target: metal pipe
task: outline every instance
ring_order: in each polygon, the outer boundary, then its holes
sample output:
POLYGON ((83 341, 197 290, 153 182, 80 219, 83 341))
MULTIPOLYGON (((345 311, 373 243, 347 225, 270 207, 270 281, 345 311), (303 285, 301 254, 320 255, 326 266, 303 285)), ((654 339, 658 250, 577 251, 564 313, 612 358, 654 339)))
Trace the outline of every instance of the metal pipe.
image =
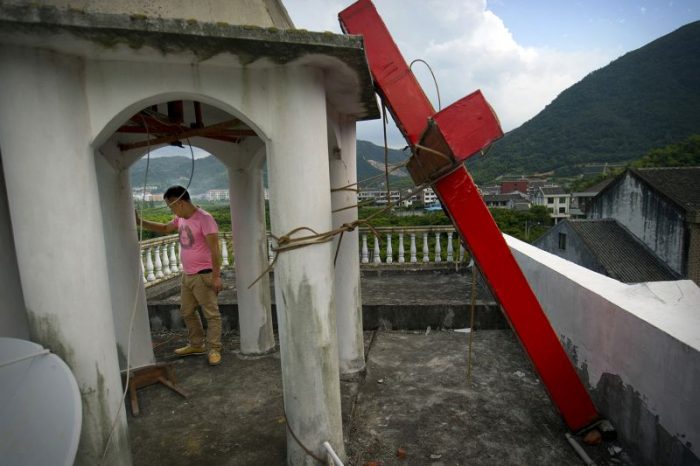
POLYGON ((326 450, 336 466, 344 466, 343 462, 340 459, 334 451, 332 447, 329 443, 328 441, 324 441, 322 445, 326 450))
POLYGON ((565 435, 568 441, 573 448, 579 456, 584 462, 586 466, 596 466, 595 462, 591 459, 583 449, 574 438, 572 435, 567 432, 565 435))

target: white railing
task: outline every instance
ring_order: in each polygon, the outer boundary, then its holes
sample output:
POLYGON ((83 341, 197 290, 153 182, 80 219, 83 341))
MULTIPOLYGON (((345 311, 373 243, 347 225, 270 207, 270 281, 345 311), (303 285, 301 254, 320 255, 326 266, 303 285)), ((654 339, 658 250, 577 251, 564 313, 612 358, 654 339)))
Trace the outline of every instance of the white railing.
MULTIPOLYGON (((151 286, 180 274, 182 270, 182 266, 180 258, 180 247, 177 234, 175 234, 142 241, 141 243, 141 266, 144 285, 151 286)), ((219 234, 219 238, 222 257, 222 268, 230 267, 229 253, 231 242, 231 234, 228 232, 219 234)))
MULTIPOLYGON (((364 228, 360 229, 360 262, 372 266, 403 264, 421 264, 462 263, 469 259, 452 226, 424 226, 422 227, 379 227, 372 230, 364 228)), ((144 240, 141 244, 141 263, 143 274, 143 280, 147 287, 181 274, 182 266, 180 259, 180 246, 178 242, 178 234, 144 240)), ((233 251, 230 232, 219 234, 222 257, 222 268, 234 266, 234 256, 228 252, 233 251)), ((268 235, 268 258, 270 263, 274 260, 273 241, 268 235)))
POLYGON ((360 259, 362 264, 370 264, 379 266, 383 264, 420 264, 458 263, 467 260, 467 255, 454 228, 450 226, 427 226, 423 227, 382 227, 371 229, 360 229, 360 259))

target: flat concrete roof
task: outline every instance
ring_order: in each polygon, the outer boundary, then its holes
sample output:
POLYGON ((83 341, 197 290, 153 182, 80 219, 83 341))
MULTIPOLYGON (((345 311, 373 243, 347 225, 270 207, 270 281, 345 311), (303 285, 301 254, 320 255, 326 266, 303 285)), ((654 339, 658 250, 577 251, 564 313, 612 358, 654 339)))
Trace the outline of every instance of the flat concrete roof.
MULTIPOLYGON (((489 324, 498 320, 478 316, 471 348, 471 379, 467 378, 469 360, 469 333, 440 328, 451 311, 454 327, 463 326, 470 306, 471 274, 454 272, 455 264, 440 270, 419 267, 414 270, 393 271, 380 267, 365 267, 362 276, 363 308, 388 310, 379 328, 365 332, 366 374, 340 382, 347 466, 364 464, 445 466, 450 465, 526 465, 577 466, 584 464, 564 438, 567 428, 514 334, 506 327, 489 324), (429 330, 424 319, 436 312, 440 316, 429 330), (402 326, 421 330, 386 330, 402 326), (398 458, 399 448, 405 453, 405 459, 398 458)), ((171 351, 187 342, 184 329, 162 328, 154 333, 156 360, 173 363, 180 387, 191 395, 187 400, 162 386, 151 386, 139 390, 140 417, 128 416, 134 465, 168 464, 173 466, 195 464, 243 466, 285 464, 286 440, 279 351, 259 358, 240 355, 238 334, 233 325, 224 334, 223 364, 209 367, 205 357, 175 358, 171 351)), ((634 465, 634 453, 617 441, 582 447, 598 465, 634 465)), ((219 298, 222 304, 230 303, 237 283, 230 269, 225 274, 226 289, 219 298)), ((477 314, 492 312, 478 287, 477 314)), ((151 288, 149 303, 154 304, 158 290, 151 288)))
POLYGON ((328 73, 328 100, 339 106, 338 111, 356 116, 360 120, 379 118, 379 110, 361 36, 343 35, 326 32, 314 32, 298 29, 282 29, 220 23, 204 23, 191 19, 171 19, 132 15, 95 13, 76 9, 64 9, 33 3, 19 4, 0 4, 0 41, 11 44, 38 47, 93 59, 109 60, 160 61, 208 63, 221 65, 266 67, 290 64, 300 64, 322 68, 328 73), (332 86, 336 82, 341 82, 343 86, 332 86))

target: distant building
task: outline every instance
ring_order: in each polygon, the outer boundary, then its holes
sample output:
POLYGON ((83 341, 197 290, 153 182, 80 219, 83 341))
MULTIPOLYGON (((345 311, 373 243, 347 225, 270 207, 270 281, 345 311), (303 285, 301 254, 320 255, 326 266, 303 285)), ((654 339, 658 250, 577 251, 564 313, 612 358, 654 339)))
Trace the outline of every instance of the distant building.
POLYGON ((677 280, 679 275, 669 267, 645 245, 625 228, 613 219, 589 220, 575 220, 567 219, 560 222, 533 243, 537 247, 594 271, 626 283, 677 280))
POLYGON ((571 193, 570 213, 570 217, 580 219, 587 217, 586 213, 590 202, 597 194, 613 181, 613 178, 609 178, 588 188, 584 191, 571 193))
POLYGON ((484 201, 489 208, 504 208, 514 210, 528 210, 531 206, 528 196, 518 191, 505 194, 487 194, 483 196, 484 201))
POLYGON ((498 185, 492 185, 494 186, 489 186, 479 187, 479 190, 482 196, 488 195, 499 194, 501 193, 501 187, 498 185))
POLYGON ((617 177, 590 202, 589 217, 595 219, 613 218, 640 240, 673 270, 681 276, 691 279, 700 285, 700 167, 684 167, 680 168, 657 168, 629 169, 617 177))
MULTIPOLYGON (((387 205, 387 190, 362 190, 358 192, 358 202, 372 201, 371 203, 375 205, 387 205)), ((401 195, 400 191, 396 190, 390 190, 388 194, 389 194, 389 199, 394 205, 400 201, 401 195)))
POLYGON ((529 180, 525 179, 519 179, 521 180, 502 181, 500 187, 500 194, 506 194, 510 193, 515 192, 527 193, 529 185, 529 180))
POLYGON ((534 204, 545 206, 548 210, 550 215, 555 221, 556 224, 561 220, 569 217, 570 196, 561 186, 543 186, 538 189, 534 197, 534 204))
POLYGON ((423 204, 427 206, 427 205, 436 204, 440 201, 439 200, 437 196, 431 187, 429 187, 423 190, 421 195, 423 204))
POLYGON ((209 201, 226 201, 230 199, 229 189, 209 189, 205 195, 205 199, 209 201))

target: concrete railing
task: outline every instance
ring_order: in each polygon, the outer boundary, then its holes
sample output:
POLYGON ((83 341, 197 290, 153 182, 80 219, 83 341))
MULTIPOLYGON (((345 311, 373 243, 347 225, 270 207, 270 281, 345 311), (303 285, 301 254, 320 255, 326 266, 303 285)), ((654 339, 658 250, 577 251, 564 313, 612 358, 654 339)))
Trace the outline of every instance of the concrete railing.
POLYGON ((459 240, 454 228, 450 226, 426 226, 424 227, 378 227, 373 230, 367 229, 360 229, 360 251, 362 264, 415 264, 419 263, 428 264, 435 264, 445 262, 463 262, 467 255, 459 240))
MULTIPOLYGON (((469 258, 452 226, 427 226, 423 227, 380 227, 373 230, 364 228, 360 230, 360 263, 371 266, 394 265, 398 264, 415 265, 419 264, 462 263, 469 258)), ((180 248, 177 234, 142 241, 141 246, 141 261, 144 284, 148 287, 179 274, 182 270, 180 258, 180 248)), ((230 232, 219 233, 222 256, 222 268, 232 266, 234 262, 233 251, 230 232)), ((273 240, 268 237, 268 257, 270 262, 274 260, 273 240)))
MULTIPOLYGON (((151 286, 180 274, 182 270, 182 266, 180 258, 180 247, 177 234, 170 235, 142 241, 141 244, 141 265, 143 277, 143 281, 146 287, 151 286)), ((231 232, 219 233, 220 248, 222 253, 222 268, 226 268, 230 265, 229 256, 229 250, 231 242, 231 232)))

